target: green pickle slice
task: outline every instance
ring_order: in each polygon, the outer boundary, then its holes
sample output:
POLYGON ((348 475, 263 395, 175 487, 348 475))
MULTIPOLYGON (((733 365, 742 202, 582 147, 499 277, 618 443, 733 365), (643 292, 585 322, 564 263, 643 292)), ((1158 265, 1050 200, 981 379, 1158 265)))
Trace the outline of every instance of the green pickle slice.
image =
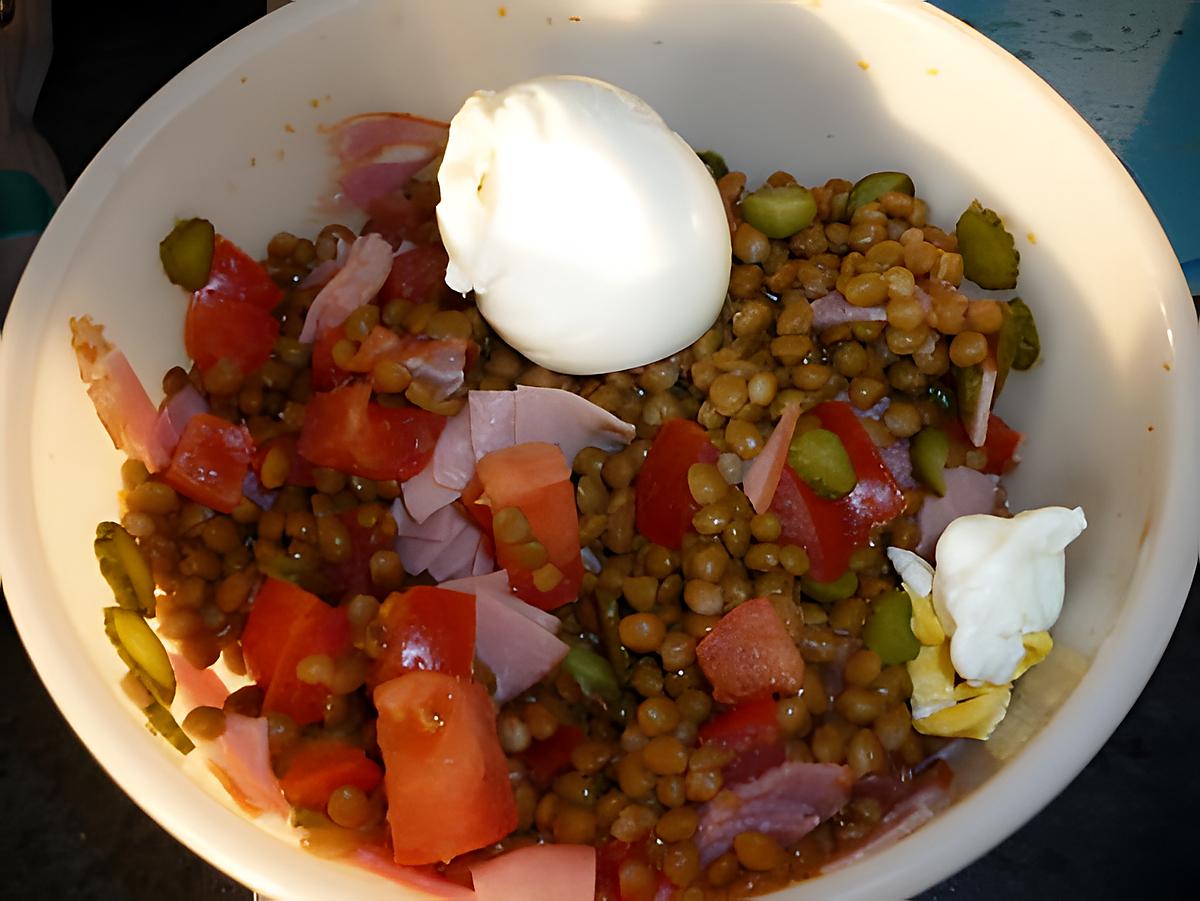
POLYGON ((155 610, 154 581, 148 564, 131 535, 119 524, 111 522, 102 522, 97 527, 94 549, 102 574, 112 590, 116 600, 122 608, 138 611, 147 616, 154 616, 155 610))
POLYGON ((152 701, 144 710, 147 718, 147 726, 152 732, 161 736, 183 754, 187 754, 194 750, 194 745, 171 714, 167 708, 156 701, 152 701))
POLYGON ((884 665, 894 665, 910 661, 918 655, 920 645, 911 628, 911 600, 905 591, 894 590, 880 595, 871 603, 870 612, 863 631, 863 641, 866 646, 877 653, 884 665))
POLYGON ((214 249, 215 233, 213 225, 200 217, 178 222, 172 230, 160 243, 159 252, 164 271, 171 282, 189 291, 197 290, 205 285, 209 277, 214 249))
POLYGON ((582 645, 574 645, 563 660, 562 666, 578 684, 585 695, 589 697, 599 697, 609 701, 616 701, 621 690, 610 662, 594 651, 582 645))
POLYGON ((807 576, 801 576, 801 588, 804 593, 819 603, 832 603, 852 597, 858 589, 858 576, 853 570, 848 570, 837 579, 830 582, 819 582, 807 576))
POLYGON ((825 429, 813 429, 793 437, 788 450, 788 463, 816 494, 825 499, 835 500, 849 494, 857 484, 855 470, 843 443, 837 435, 825 429))
POLYGON ((956 392, 958 404, 960 421, 965 425, 970 423, 981 396, 983 371, 980 363, 967 367, 952 367, 956 382, 956 392))
POLYGON ((944 472, 945 464, 949 455, 949 439, 945 432, 935 427, 925 427, 913 438, 910 447, 910 452, 914 475, 926 486, 940 496, 944 496, 946 491, 944 472))
POLYGON ((883 171, 866 175, 854 185, 849 194, 845 212, 846 217, 852 216, 858 207, 877 201, 885 194, 893 191, 915 197, 915 186, 911 177, 904 173, 891 171, 883 171))
POLYGON ((120 657, 157 702, 164 707, 169 707, 174 697, 176 686, 175 676, 167 653, 160 639, 138 612, 120 607, 105 607, 104 612, 105 632, 117 650, 120 657))
POLYGON ((722 178, 729 171, 726 163, 722 155, 712 150, 703 150, 696 153, 715 180, 722 178))
POLYGON ((747 222, 771 238, 778 239, 787 238, 811 224, 817 213, 816 201, 807 189, 797 184, 777 187, 765 186, 744 198, 741 203, 742 216, 747 222))
POLYGON ((981 287, 990 290, 1015 288, 1017 282, 1020 256, 1015 247, 1013 236, 1005 229, 998 215, 975 200, 959 218, 955 231, 958 243, 958 248, 963 260, 964 276, 981 287))

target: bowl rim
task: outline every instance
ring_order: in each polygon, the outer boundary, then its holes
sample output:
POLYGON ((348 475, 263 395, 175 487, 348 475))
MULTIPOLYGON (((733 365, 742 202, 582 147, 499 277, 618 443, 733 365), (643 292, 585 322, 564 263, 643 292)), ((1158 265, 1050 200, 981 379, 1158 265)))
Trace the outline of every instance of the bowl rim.
MULTIPOLYGON (((1200 335, 1179 263, 1158 220, 1124 166, 1084 119, 1040 77, 1001 47, 952 16, 920 0, 864 0, 883 3, 909 15, 928 17, 935 27, 950 28, 984 52, 1000 55, 1016 77, 1031 79, 1080 133, 1081 143, 1113 172, 1112 189, 1123 192, 1124 204, 1152 236, 1158 253, 1153 265, 1164 274, 1161 310, 1172 344, 1176 377, 1167 412, 1170 422, 1163 492, 1130 587, 1140 600, 1137 613, 1125 608, 1094 658, 1093 667, 1048 721, 1006 766, 1005 781, 1023 785, 1022 798, 980 817, 989 799, 1000 795, 999 780, 990 780, 902 843, 869 856, 864 862, 806 883, 824 895, 852 898, 888 897, 918 891, 948 876, 997 845, 1053 799, 1104 744, 1143 690, 1172 634, 1188 592, 1200 547, 1200 511, 1194 505, 1200 481, 1189 457, 1200 444, 1200 426, 1193 394, 1200 386, 1200 335), (909 853, 931 847, 936 835, 938 854, 909 853)), ((212 865, 265 895, 296 896, 297 886, 332 869, 327 861, 290 855, 287 865, 255 866, 258 853, 278 848, 275 838, 212 798, 197 792, 195 808, 176 804, 155 787, 178 779, 178 767, 154 741, 131 746, 105 727, 108 719, 127 715, 111 691, 94 697, 94 677, 85 660, 56 653, 60 616, 37 605, 33 570, 48 565, 41 547, 20 526, 33 520, 32 496, 13 491, 32 460, 29 447, 0 441, 0 471, 7 497, 0 509, 0 572, 7 576, 6 594, 13 619, 30 659, 54 701, 84 745, 122 790, 169 833, 212 865)), ((141 106, 104 145, 73 186, 40 241, 19 286, 0 347, 0 424, 15 419, 24 394, 14 387, 30 369, 35 341, 21 341, 23 333, 40 334, 49 313, 32 298, 55 293, 60 274, 51 250, 75 247, 96 216, 125 162, 176 115, 264 47, 271 46, 363 0, 334 0, 321 4, 291 4, 248 25, 185 68, 141 106)), ((788 5, 803 0, 767 0, 788 5)))

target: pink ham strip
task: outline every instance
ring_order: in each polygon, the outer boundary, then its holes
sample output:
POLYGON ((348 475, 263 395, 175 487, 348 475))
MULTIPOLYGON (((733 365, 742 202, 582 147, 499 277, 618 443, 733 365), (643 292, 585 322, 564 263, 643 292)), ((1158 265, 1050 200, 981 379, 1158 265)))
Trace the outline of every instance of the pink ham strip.
POLYGON ((588 901, 595 897, 596 866, 596 848, 589 846, 562 844, 530 845, 469 866, 478 901, 588 901))
POLYGON ((770 437, 760 453, 751 461, 743 476, 743 489, 756 512, 761 513, 768 511, 773 499, 783 467, 786 462, 788 450, 800 413, 799 404, 789 404, 784 410, 770 437))
POLYGON ((431 463, 415 476, 404 483, 402 488, 405 506, 415 522, 422 523, 432 514, 456 500, 474 473, 475 460, 471 445, 470 410, 466 407, 449 420, 438 440, 431 463))
POLYGON ((419 895, 414 896, 406 891, 405 896, 441 901, 469 901, 476 898, 475 892, 418 868, 402 866, 395 863, 382 848, 361 846, 348 855, 342 860, 400 884, 419 895))
POLYGON ((474 567, 482 535, 477 526, 455 507, 447 506, 437 511, 422 523, 417 523, 400 500, 393 502, 392 513, 397 523, 396 549, 406 572, 413 575, 427 571, 438 580, 470 575, 474 567))
POLYGON ((356 239, 351 247, 345 264, 319 292, 307 314, 299 340, 310 344, 321 334, 342 324, 353 310, 371 301, 382 287, 391 271, 393 257, 391 245, 379 235, 369 234, 356 239))
POLYGON ((182 655, 169 653, 169 658, 176 678, 177 688, 176 700, 181 703, 183 709, 189 711, 199 706, 221 708, 230 691, 218 675, 211 669, 200 669, 194 666, 182 655))
POLYGON ((159 411, 156 422, 155 433, 156 440, 168 451, 173 452, 188 422, 195 414, 207 412, 209 408, 204 398, 190 383, 166 400, 159 411))
POLYGON ((441 582, 440 587, 475 595, 476 601, 476 654, 494 673, 496 680, 496 699, 501 702, 510 700, 540 680, 564 658, 570 648, 551 632, 549 620, 553 620, 553 628, 558 629, 558 617, 532 607, 511 595, 506 572, 499 571, 483 576, 441 582))
POLYGON ((363 114, 345 119, 334 127, 332 142, 333 151, 343 163, 351 163, 375 156, 380 151, 390 145, 421 145, 438 148, 447 141, 449 124, 421 118, 402 113, 386 112, 363 114))
POLYGON ((131 457, 144 463, 149 471, 156 472, 168 467, 172 452, 160 442, 157 431, 158 412, 125 356, 103 337, 103 328, 85 316, 70 320, 72 346, 75 351, 81 377, 98 415, 115 446, 131 457))
POLYGON ((339 271, 343 268, 348 257, 351 244, 340 237, 337 242, 337 252, 333 259, 323 261, 313 268, 300 284, 300 288, 306 288, 322 286, 327 282, 339 271))
POLYGON ((375 201, 401 188, 436 157, 436 149, 419 146, 391 148, 389 155, 394 161, 382 162, 371 162, 348 168, 339 180, 340 197, 364 211, 375 201), (400 156, 408 156, 404 160, 393 159, 400 156))
POLYGON ((990 514, 994 510, 999 476, 982 473, 964 466, 944 470, 946 493, 941 498, 931 492, 925 499, 918 514, 918 520, 921 536, 916 552, 929 559, 933 554, 938 540, 948 523, 961 516, 976 514, 990 514))
POLYGON ((469 576, 472 571, 477 549, 482 539, 482 532, 473 521, 453 508, 445 508, 451 510, 461 517, 465 525, 455 537, 444 545, 441 551, 429 564, 426 570, 438 581, 469 576))
POLYGON ((485 538, 481 533, 478 547, 476 549, 471 571, 472 576, 484 575, 495 570, 495 562, 488 550, 485 538))
POLYGON ((860 307, 850 304, 840 292, 834 291, 812 302, 813 321, 812 328, 816 333, 836 325, 857 322, 886 321, 887 317, 885 307, 860 307))
POLYGON ((515 409, 516 391, 469 391, 468 404, 470 412, 472 446, 476 461, 496 450, 513 446, 516 442, 516 416, 515 409))
POLYGON ((986 441, 992 403, 993 402, 998 372, 995 359, 990 355, 981 362, 982 375, 978 400, 966 428, 969 439, 975 447, 982 447, 986 441))
POLYGON ((706 866, 730 848, 736 835, 745 831, 759 831, 771 836, 784 846, 793 844, 844 806, 849 799, 853 778, 852 771, 844 765, 788 762, 769 770, 757 779, 736 785, 720 794, 702 807, 696 837, 702 865, 706 866))
POLYGON ((453 503, 461 494, 461 490, 448 488, 436 483, 431 466, 427 466, 422 471, 402 484, 404 506, 415 522, 422 523, 438 511, 453 503))
POLYGON ((561 448, 569 466, 582 448, 594 446, 609 453, 629 444, 637 434, 635 427, 573 392, 552 388, 517 386, 515 402, 515 443, 540 442, 553 443, 561 448))
POLYGON ((236 802, 252 816, 265 812, 277 813, 285 817, 290 814, 290 808, 270 765, 267 734, 267 721, 265 717, 252 718, 227 712, 223 734, 215 740, 198 740, 197 744, 208 758, 208 765, 236 802))
POLYGON ((870 855, 875 854, 893 845, 915 831, 948 806, 950 802, 949 787, 935 780, 901 801, 885 815, 865 843, 843 857, 836 858, 821 869, 821 873, 831 873, 845 868, 870 855))

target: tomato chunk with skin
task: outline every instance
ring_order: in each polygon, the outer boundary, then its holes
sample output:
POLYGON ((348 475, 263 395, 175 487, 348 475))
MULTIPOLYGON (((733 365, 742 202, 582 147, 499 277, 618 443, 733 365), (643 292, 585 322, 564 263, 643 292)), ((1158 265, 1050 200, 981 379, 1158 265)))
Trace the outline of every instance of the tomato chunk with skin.
POLYGON ((805 665, 783 622, 767 598, 758 598, 742 603, 721 618, 713 629, 697 646, 696 653, 701 668, 712 685, 714 699, 724 704, 733 704, 770 695, 774 692, 789 694, 800 690, 804 679, 805 665))
POLYGON ((185 321, 185 344, 188 354, 203 373, 223 358, 232 361, 244 375, 258 369, 269 357, 280 330, 280 323, 270 313, 282 298, 282 292, 274 283, 263 267, 222 236, 216 236, 208 283, 192 294, 185 321))
POLYGON ((830 401, 817 406, 810 413, 818 418, 823 428, 836 434, 841 441, 854 468, 857 481, 853 490, 842 498, 831 500, 818 496, 789 466, 784 466, 770 509, 780 519, 781 543, 803 545, 810 559, 809 575, 818 581, 833 581, 846 572, 852 552, 867 543, 872 529, 890 521, 904 511, 905 498, 851 406, 843 402, 830 401))
POLYGON ((242 489, 254 452, 254 445, 248 429, 208 413, 198 413, 189 420, 176 447, 170 464, 163 474, 163 481, 190 499, 223 513, 230 513, 242 499, 242 489))
POLYGON ((395 256, 391 271, 380 293, 382 300, 402 299, 418 304, 436 300, 446 292, 445 279, 449 256, 440 244, 420 244, 395 256))
POLYGON ((542 442, 530 442, 494 451, 477 462, 477 474, 491 508, 497 563, 508 572, 510 583, 518 597, 544 610, 552 610, 577 598, 583 575, 575 497, 568 467, 558 446, 542 442))
POLYGON ((332 792, 344 786, 353 786, 368 794, 376 789, 382 779, 382 771, 379 765, 368 758, 362 749, 330 738, 302 743, 294 753, 280 782, 285 796, 291 805, 323 810, 332 792))
POLYGON ((370 684, 380 684, 412 670, 431 670, 466 679, 471 678, 475 639, 475 600, 472 595, 430 586, 417 586, 402 593, 394 592, 385 601, 380 610, 378 621, 383 622, 385 651, 373 662, 370 684))
POLYGON ((700 743, 718 745, 736 756, 722 768, 725 782, 729 785, 746 781, 785 761, 785 747, 777 719, 777 703, 771 696, 764 696, 738 705, 708 721, 699 731, 700 743))
POLYGON ((383 755, 389 819, 395 863, 403 865, 432 864, 490 844, 509 834, 517 826, 517 811, 509 779, 507 762, 497 736, 494 707, 485 689, 478 684, 433 671, 416 671, 384 683, 374 690, 374 703, 379 712, 377 739, 383 755))
POLYGON ((700 426, 691 420, 671 419, 663 424, 649 450, 636 481, 636 521, 638 531, 655 543, 673 549, 680 549, 684 535, 692 529, 692 518, 701 506, 693 499, 688 483, 688 471, 694 463, 716 463, 719 453, 700 426))
POLYGON ((316 596, 290 583, 275 579, 267 579, 255 599, 243 633, 243 651, 250 674, 265 691, 262 711, 288 714, 299 726, 321 720, 330 691, 325 685, 302 682, 297 673, 297 665, 308 656, 325 655, 336 661, 351 649, 349 625, 345 610, 328 606, 316 596))
POLYGON ((596 851, 595 847, 573 844, 542 844, 520 848, 470 866, 477 901, 591 901, 595 898, 596 868, 596 851))
POLYGON ((314 394, 308 403, 298 445, 299 452, 312 463, 371 479, 404 481, 421 471, 429 462, 446 421, 445 417, 414 407, 388 408, 370 400, 371 388, 369 384, 357 383, 314 394))

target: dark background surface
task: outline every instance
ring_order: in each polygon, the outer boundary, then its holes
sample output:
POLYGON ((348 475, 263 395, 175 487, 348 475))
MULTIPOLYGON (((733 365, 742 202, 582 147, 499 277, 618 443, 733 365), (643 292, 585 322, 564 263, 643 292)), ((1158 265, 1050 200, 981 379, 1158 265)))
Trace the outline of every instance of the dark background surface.
MULTIPOLYGON (((1200 581, 1196 582, 1169 649, 1144 693, 1118 731, 1080 776, 1033 821, 983 859, 921 896, 924 901, 951 899, 1195 897, 1200 873, 1200 782, 1195 766, 1200 737, 1196 646, 1200 641, 1200 581)), ((249 893, 186 850, 134 806, 97 765, 60 716, 28 662, 5 607, 0 622, 0 675, 7 699, 0 709, 0 795, 9 813, 0 819, 1 898, 179 899, 248 898, 249 893)), ((57 151, 70 184, 104 143, 136 108, 183 67, 262 13, 262 0, 95 3, 57 1, 54 9, 55 56, 37 111, 36 124, 57 151)))

